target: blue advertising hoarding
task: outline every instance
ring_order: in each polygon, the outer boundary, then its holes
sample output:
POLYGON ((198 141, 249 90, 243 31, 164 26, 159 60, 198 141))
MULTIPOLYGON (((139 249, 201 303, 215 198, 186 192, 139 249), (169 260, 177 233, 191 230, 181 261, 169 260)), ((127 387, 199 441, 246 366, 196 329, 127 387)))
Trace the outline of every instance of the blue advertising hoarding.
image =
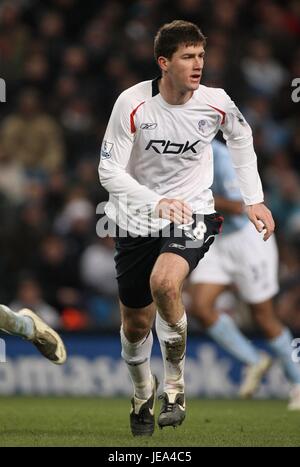
MULTIPOLYGON (((0 395, 11 395, 15 394, 103 396, 129 396, 132 392, 131 382, 128 375, 126 366, 120 356, 120 342, 118 336, 96 335, 70 335, 64 337, 68 353, 68 359, 66 364, 62 366, 54 365, 41 356, 32 344, 15 337, 3 335, 6 349, 6 362, 0 362, 0 395)), ((209 339, 202 337, 191 336, 188 340, 185 375, 186 385, 186 392, 189 397, 232 398, 237 396, 243 370, 243 366, 209 339)), ((289 385, 278 363, 275 359, 273 364, 261 386, 256 396, 260 398, 268 397, 283 398, 288 396, 289 385)), ((163 378, 162 363, 159 346, 155 338, 151 362, 152 370, 158 377, 161 382, 163 378)), ((263 347, 261 341, 254 341, 258 346, 263 347)), ((162 384, 159 389, 162 391, 162 384)))

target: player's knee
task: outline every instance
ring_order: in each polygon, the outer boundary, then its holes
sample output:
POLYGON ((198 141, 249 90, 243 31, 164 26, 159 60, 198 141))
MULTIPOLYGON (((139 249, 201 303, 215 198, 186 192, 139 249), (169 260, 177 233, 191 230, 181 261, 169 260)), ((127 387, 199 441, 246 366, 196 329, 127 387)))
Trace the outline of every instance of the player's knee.
POLYGON ((139 321, 135 323, 123 323, 123 330, 126 337, 129 341, 130 342, 137 342, 142 339, 148 334, 151 327, 148 322, 144 321, 139 321))
POLYGON ((153 274, 150 279, 150 283, 152 295, 157 305, 163 307, 163 308, 167 306, 171 303, 177 302, 180 296, 180 292, 178 283, 174 280, 158 274, 153 274))
POLYGON ((123 330, 125 335, 130 342, 136 342, 144 338, 148 333, 152 326, 152 318, 144 314, 138 312, 138 309, 136 313, 129 316, 123 317, 122 324, 123 330))

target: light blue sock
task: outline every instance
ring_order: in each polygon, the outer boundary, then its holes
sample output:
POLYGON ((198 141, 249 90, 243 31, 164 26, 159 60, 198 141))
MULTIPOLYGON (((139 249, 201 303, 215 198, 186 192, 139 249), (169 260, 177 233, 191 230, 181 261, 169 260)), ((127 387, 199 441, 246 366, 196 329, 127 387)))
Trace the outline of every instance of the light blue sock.
POLYGON ((289 381, 295 384, 300 384, 300 367, 298 363, 292 361, 292 349, 291 344, 293 337, 291 333, 288 328, 284 328, 281 334, 272 340, 267 340, 270 346, 276 355, 280 360, 287 378, 289 379, 289 381))
POLYGON ((257 363, 260 357, 257 351, 251 343, 240 331, 232 319, 227 315, 221 314, 217 321, 206 330, 207 334, 226 350, 239 360, 248 365, 257 363))

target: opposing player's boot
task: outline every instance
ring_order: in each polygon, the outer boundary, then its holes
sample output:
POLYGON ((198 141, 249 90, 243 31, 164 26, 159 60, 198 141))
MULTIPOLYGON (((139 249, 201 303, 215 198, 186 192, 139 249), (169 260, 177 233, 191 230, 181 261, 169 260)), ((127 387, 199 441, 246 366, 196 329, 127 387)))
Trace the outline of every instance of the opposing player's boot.
POLYGON ((174 393, 165 392, 158 398, 162 400, 162 405, 159 417, 158 418, 158 424, 160 428, 171 426, 175 427, 182 424, 182 423, 185 418, 185 398, 184 393, 180 392, 174 393))
POLYGON ((32 311, 28 309, 23 309, 19 311, 19 315, 26 316, 31 318, 34 324, 34 333, 33 337, 28 340, 34 344, 41 354, 55 364, 63 364, 66 360, 67 356, 65 347, 63 342, 59 335, 50 327, 38 316, 32 311))
POLYGON ((158 385, 158 381, 156 376, 152 376, 152 393, 148 400, 140 399, 134 396, 131 401, 130 421, 130 425, 133 436, 150 436, 153 434, 155 426, 154 408, 155 408, 156 393, 158 385))
POLYGON ((296 384, 292 389, 290 395, 289 403, 287 409, 293 411, 300 410, 300 384, 296 384))
POLYGON ((245 372, 245 375, 239 390, 239 396, 242 398, 251 398, 254 394, 260 384, 263 377, 271 366, 272 364, 272 360, 270 356, 264 353, 261 353, 261 357, 257 363, 252 365, 248 365, 245 372))

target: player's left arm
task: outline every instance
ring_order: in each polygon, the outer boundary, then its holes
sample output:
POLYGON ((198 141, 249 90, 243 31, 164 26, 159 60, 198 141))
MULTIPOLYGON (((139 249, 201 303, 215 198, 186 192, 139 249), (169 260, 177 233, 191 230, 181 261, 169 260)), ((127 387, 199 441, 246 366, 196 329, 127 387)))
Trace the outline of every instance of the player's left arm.
POLYGON ((236 215, 242 215, 245 209, 245 206, 243 202, 238 200, 232 200, 219 195, 214 194, 215 208, 218 212, 219 211, 226 213, 236 215))
POLYGON ((246 206, 246 211, 248 216, 250 220, 255 226, 258 232, 265 230, 263 239, 266 241, 273 233, 275 228, 275 223, 271 211, 266 207, 264 203, 257 203, 259 204, 250 205, 246 206))
POLYGON ((224 137, 237 175, 242 196, 246 206, 246 211, 249 218, 259 232, 265 229, 264 240, 267 240, 273 233, 275 225, 271 212, 264 204, 264 197, 260 178, 257 167, 257 158, 254 150, 252 132, 250 127, 241 113, 229 96, 223 90, 224 105, 225 113, 224 120, 220 128, 223 132, 224 137))

